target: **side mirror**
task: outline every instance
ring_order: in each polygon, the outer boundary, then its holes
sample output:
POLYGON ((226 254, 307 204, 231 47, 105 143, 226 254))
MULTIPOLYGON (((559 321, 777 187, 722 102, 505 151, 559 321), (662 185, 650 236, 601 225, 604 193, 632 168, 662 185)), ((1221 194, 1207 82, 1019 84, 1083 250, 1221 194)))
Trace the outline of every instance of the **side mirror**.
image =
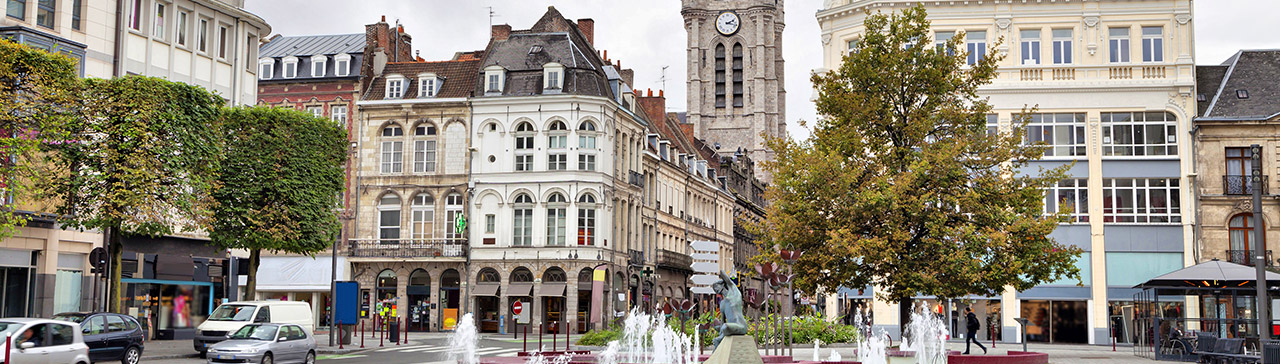
POLYGON ((29 342, 24 342, 19 345, 20 349, 24 350, 36 347, 34 342, 31 342, 27 341, 29 342))

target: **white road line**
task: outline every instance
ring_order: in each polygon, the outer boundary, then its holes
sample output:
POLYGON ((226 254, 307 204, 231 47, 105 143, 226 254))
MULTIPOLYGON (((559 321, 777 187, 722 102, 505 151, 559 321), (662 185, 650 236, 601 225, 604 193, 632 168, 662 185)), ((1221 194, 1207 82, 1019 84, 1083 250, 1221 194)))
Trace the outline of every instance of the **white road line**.
POLYGON ((434 345, 415 345, 411 346, 401 346, 385 347, 376 349, 376 351, 385 352, 398 351, 424 347, 434 347, 434 345))

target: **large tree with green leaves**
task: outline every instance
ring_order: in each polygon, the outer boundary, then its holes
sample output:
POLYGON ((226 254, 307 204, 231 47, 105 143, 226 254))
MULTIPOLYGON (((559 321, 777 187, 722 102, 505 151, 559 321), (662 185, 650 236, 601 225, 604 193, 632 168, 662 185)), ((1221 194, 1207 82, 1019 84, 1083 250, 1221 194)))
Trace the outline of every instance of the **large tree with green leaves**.
POLYGON ((213 200, 211 195, 220 158, 220 144, 218 109, 224 103, 221 98, 199 87, 152 77, 129 76, 112 79, 87 79, 79 103, 82 115, 69 126, 71 141, 57 147, 56 168, 64 172, 48 180, 48 190, 58 202, 58 210, 68 227, 101 230, 108 247, 110 271, 107 299, 109 311, 120 312, 122 235, 160 236, 182 231, 198 231, 206 227, 211 216, 213 200))
POLYGON ((1065 167, 1031 172, 1027 162, 1041 158, 1045 147, 1023 143, 1025 117, 1017 118, 1011 131, 989 131, 986 122, 991 107, 977 91, 995 77, 1000 54, 994 51, 968 66, 965 52, 956 50, 964 36, 956 36, 941 47, 933 47, 925 9, 917 6, 898 13, 869 15, 857 50, 846 56, 838 69, 811 78, 820 93, 816 105, 820 116, 808 140, 771 139, 770 146, 778 154, 775 161, 764 163, 774 178, 768 193, 767 221, 759 229, 764 247, 800 250, 805 253, 795 266, 797 288, 811 292, 817 288, 879 286, 878 298, 906 304, 916 294, 952 298, 973 294, 996 295, 1009 286, 1022 291, 1044 282, 1080 275, 1074 263, 1081 250, 1059 244, 1049 237, 1063 216, 1043 213, 1045 189, 1065 177, 1065 167))
POLYGON ((337 217, 338 196, 344 189, 347 135, 335 122, 292 109, 255 107, 223 109, 225 155, 218 178, 219 186, 213 193, 217 202, 210 236, 213 243, 220 247, 246 249, 251 253, 246 297, 254 297, 260 257, 262 250, 311 255, 330 247, 336 238, 340 227, 337 217))
POLYGON ((16 234, 16 227, 24 225, 30 216, 18 210, 27 210, 39 213, 50 212, 39 201, 38 181, 48 178, 50 173, 45 146, 56 146, 66 141, 66 127, 75 115, 75 107, 80 85, 76 61, 65 55, 37 49, 0 38, 0 151, 5 157, 0 165, 0 200, 4 200, 0 213, 0 239, 16 234))

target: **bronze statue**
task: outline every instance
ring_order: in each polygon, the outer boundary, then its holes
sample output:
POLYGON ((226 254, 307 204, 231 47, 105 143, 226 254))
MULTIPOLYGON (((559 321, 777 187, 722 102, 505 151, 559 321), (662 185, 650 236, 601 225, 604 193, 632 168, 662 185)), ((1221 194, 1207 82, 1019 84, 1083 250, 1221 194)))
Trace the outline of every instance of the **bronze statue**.
POLYGON ((747 323, 744 317, 742 294, 738 287, 727 274, 723 272, 719 272, 720 281, 712 284, 713 291, 723 297, 720 303, 720 309, 723 316, 723 323, 719 328, 719 335, 713 342, 713 346, 718 347, 719 343, 726 337, 744 335, 747 333, 747 323))

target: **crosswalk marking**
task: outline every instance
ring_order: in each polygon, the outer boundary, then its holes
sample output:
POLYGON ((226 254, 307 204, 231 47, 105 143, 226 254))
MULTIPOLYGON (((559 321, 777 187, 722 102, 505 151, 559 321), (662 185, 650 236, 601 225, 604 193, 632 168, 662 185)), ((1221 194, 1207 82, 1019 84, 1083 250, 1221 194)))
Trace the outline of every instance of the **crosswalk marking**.
MULTIPOLYGON (((374 351, 385 352, 416 353, 438 353, 449 352, 455 348, 445 345, 412 345, 410 346, 405 346, 377 349, 374 351)), ((516 348, 508 348, 491 347, 487 348, 477 348, 477 355, 488 356, 512 356, 521 350, 516 348)))

